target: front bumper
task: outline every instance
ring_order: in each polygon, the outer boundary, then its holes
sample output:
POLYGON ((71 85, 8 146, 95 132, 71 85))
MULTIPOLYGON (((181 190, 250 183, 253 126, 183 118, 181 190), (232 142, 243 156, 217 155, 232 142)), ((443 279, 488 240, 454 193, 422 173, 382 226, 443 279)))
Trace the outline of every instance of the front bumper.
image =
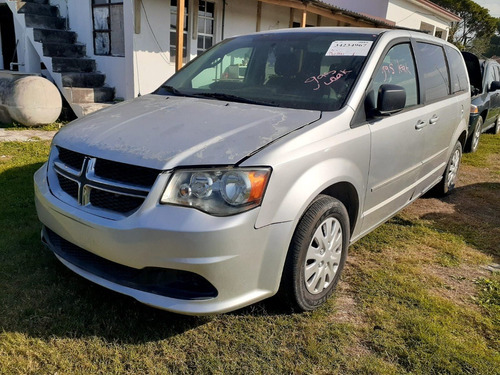
POLYGON ((63 202, 53 196, 47 183, 46 164, 35 173, 35 200, 38 216, 44 226, 61 238, 106 262, 136 270, 152 268, 185 271, 199 275, 216 288, 215 297, 199 299, 175 298, 131 287, 129 283, 120 283, 92 271, 92 267, 82 267, 71 262, 71 258, 65 258, 48 238, 45 230, 45 242, 56 254, 63 264, 78 274, 107 288, 132 297, 148 305, 179 313, 198 315, 227 312, 253 303, 273 295, 278 289, 284 262, 293 230, 293 222, 274 224, 258 229, 254 227, 259 212, 259 208, 238 215, 227 217, 214 217, 193 209, 158 204, 165 181, 159 180, 140 209, 128 217, 116 220, 98 216, 63 202))

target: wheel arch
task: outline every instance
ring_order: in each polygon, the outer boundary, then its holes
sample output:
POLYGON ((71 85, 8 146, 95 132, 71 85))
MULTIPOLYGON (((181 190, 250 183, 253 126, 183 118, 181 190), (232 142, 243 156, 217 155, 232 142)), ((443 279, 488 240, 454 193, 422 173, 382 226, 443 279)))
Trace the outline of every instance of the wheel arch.
POLYGON ((330 186, 323 190, 320 194, 327 195, 340 201, 344 205, 347 210, 349 218, 350 230, 351 236, 356 225, 359 213, 359 196, 354 185, 348 182, 339 182, 330 186))
POLYGON ((460 135, 458 139, 458 142, 459 140, 462 146, 462 151, 464 150, 466 142, 467 136, 467 132, 464 130, 460 135))

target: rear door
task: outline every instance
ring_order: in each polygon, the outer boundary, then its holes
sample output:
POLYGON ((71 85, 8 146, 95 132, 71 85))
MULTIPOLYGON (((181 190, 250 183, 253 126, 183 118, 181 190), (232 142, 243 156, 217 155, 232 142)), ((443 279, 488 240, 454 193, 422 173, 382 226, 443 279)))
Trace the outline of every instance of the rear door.
POLYGON ((415 45, 417 56, 417 63, 421 78, 422 97, 425 104, 422 109, 422 133, 424 137, 424 143, 422 161, 422 167, 419 178, 419 193, 425 190, 439 178, 443 172, 448 159, 448 153, 455 129, 464 115, 468 115, 469 108, 464 108, 455 95, 451 93, 450 77, 448 63, 443 45, 425 41, 417 41, 415 45))

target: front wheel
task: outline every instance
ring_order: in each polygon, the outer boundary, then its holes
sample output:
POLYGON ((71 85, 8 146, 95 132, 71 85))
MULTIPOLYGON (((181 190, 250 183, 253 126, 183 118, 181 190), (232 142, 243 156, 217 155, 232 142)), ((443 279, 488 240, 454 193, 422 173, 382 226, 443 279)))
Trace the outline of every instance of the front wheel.
POLYGON ((290 244, 281 285, 281 293, 290 307, 304 311, 313 310, 322 305, 333 292, 338 281, 346 260, 350 234, 348 214, 344 205, 336 199, 325 195, 320 195, 311 204, 300 220, 290 244))
POLYGON ((473 153, 477 151, 482 130, 483 121, 482 117, 479 117, 476 122, 473 132, 469 140, 469 142, 467 142, 466 151, 473 153))
POLYGON ((499 134, 500 132, 500 117, 498 117, 495 123, 495 125, 492 130, 493 134, 499 134))

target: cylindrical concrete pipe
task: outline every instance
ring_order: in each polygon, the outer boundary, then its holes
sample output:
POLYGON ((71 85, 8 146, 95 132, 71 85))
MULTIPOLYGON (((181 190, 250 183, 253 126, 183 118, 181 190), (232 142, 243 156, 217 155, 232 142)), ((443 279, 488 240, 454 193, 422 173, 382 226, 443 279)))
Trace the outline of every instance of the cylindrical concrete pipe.
POLYGON ((56 86, 47 79, 37 76, 23 76, 20 78, 14 75, 10 76, 0 75, 0 122, 9 123, 13 120, 27 126, 34 126, 52 123, 59 117, 62 107, 62 101, 61 96, 56 86))

